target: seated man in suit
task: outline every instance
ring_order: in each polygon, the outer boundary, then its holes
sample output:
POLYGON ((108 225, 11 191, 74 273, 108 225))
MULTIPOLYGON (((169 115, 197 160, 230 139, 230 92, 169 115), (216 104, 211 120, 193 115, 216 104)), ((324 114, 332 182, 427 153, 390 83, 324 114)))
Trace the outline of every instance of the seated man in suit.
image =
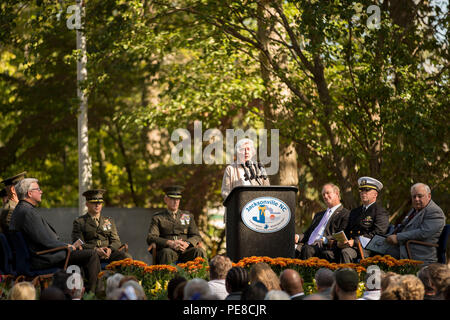
POLYGON ((86 190, 83 195, 86 199, 86 206, 88 210, 86 214, 78 218, 73 222, 72 239, 73 243, 80 238, 84 242, 83 249, 94 249, 100 257, 101 261, 109 263, 113 261, 120 260, 127 258, 132 258, 132 256, 126 252, 119 249, 122 245, 114 220, 110 217, 103 216, 101 213, 104 201, 103 194, 106 190, 100 189, 86 190))
POLYGON ((171 264, 177 261, 186 262, 200 256, 206 259, 206 253, 202 248, 198 248, 197 244, 202 240, 195 222, 193 214, 179 208, 183 187, 179 186, 173 186, 165 189, 164 201, 167 207, 165 210, 155 213, 150 224, 147 242, 149 245, 155 243, 157 247, 157 253, 156 262, 159 264, 171 264))
MULTIPOLYGON (((344 231, 348 241, 344 243, 337 243, 338 247, 335 254, 339 263, 353 263, 358 257, 358 246, 359 236, 363 236, 370 239, 376 234, 382 235, 386 234, 389 224, 389 216, 387 211, 383 208, 381 204, 376 201, 379 193, 383 187, 382 182, 370 177, 362 177, 358 179, 359 192, 362 205, 352 210, 349 215, 348 223, 344 231)), ((369 250, 362 249, 365 257, 371 255, 369 250)))
MULTIPOLYGON (((412 205, 413 207, 402 222, 386 240, 390 245, 386 253, 397 259, 408 259, 405 243, 409 240, 416 240, 436 244, 445 225, 445 216, 442 210, 431 198, 431 190, 428 185, 421 183, 416 183, 411 188, 412 205)), ((437 262, 437 249, 434 247, 422 246, 424 245, 410 244, 412 259, 423 261, 427 264, 437 262)))
POLYGON ((18 231, 22 233, 26 241, 31 253, 31 269, 41 269, 57 267, 63 267, 67 254, 67 250, 62 250, 45 254, 37 255, 36 252, 59 247, 64 246, 68 247, 72 250, 69 259, 69 265, 73 264, 78 265, 83 268, 84 273, 87 278, 86 291, 94 291, 96 286, 97 276, 101 269, 99 257, 94 250, 80 250, 72 245, 60 241, 55 229, 38 212, 35 207, 41 202, 42 191, 39 186, 37 179, 31 178, 26 178, 16 183, 15 188, 19 201, 11 216, 10 228, 11 232, 18 231))
POLYGON ((344 230, 348 222, 349 210, 342 206, 340 196, 340 191, 338 187, 331 183, 326 183, 322 189, 322 196, 328 210, 316 213, 310 226, 306 231, 296 250, 296 256, 302 259, 307 259, 314 256, 327 259, 331 261, 334 260, 334 252, 330 249, 333 237, 332 234, 344 230), (298 250, 301 245, 301 251, 298 250))

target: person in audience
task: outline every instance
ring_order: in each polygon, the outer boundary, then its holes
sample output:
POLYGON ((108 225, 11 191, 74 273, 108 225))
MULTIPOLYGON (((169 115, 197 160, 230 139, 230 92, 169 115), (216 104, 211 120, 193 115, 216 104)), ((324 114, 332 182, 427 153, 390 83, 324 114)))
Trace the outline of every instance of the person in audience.
POLYGON ((268 291, 266 287, 262 282, 258 281, 256 281, 245 288, 242 293, 241 300, 264 300, 265 297, 268 291))
POLYGON ((26 178, 19 181, 15 186, 19 201, 11 216, 10 231, 18 231, 22 233, 26 241, 31 254, 31 269, 41 269, 57 267, 62 267, 65 262, 67 254, 67 250, 63 250, 37 255, 36 252, 59 247, 68 247, 71 251, 68 262, 69 265, 78 265, 82 268, 87 279, 86 287, 86 291, 90 291, 95 292, 97 276, 101 269, 99 257, 95 251, 91 249, 80 250, 80 247, 60 241, 55 229, 46 220, 39 212, 36 208, 40 203, 43 192, 40 188, 37 179, 31 178, 26 178))
POLYGON ((131 300, 147 300, 147 297, 143 288, 137 281, 133 280, 129 280, 125 282, 120 286, 120 289, 124 289, 125 293, 127 293, 128 295, 129 289, 127 288, 132 288, 134 292, 134 295, 130 295, 136 298, 134 299, 128 299, 131 300))
POLYGON ((169 280, 167 291, 168 296, 168 300, 175 300, 175 295, 174 297, 175 290, 177 287, 179 285, 184 282, 187 282, 187 280, 185 277, 181 276, 175 276, 175 277, 169 280))
MULTIPOLYGON (((348 223, 344 231, 348 241, 342 243, 338 241, 335 255, 338 263, 352 263, 361 257, 359 247, 360 242, 358 237, 362 236, 368 239, 372 239, 375 234, 382 235, 386 234, 389 226, 389 215, 385 208, 376 200, 384 185, 379 181, 370 177, 362 177, 358 179, 359 192, 362 205, 352 210, 349 215, 348 223)), ((365 257, 367 257, 372 253, 368 250, 361 248, 365 257)))
POLYGON ((359 283, 358 274, 354 269, 348 268, 342 268, 335 271, 335 281, 332 290, 332 300, 356 300, 358 284, 359 283))
POLYGON ((317 288, 317 294, 319 294, 323 296, 323 297, 327 299, 331 299, 331 289, 334 283, 334 272, 327 268, 322 267, 316 272, 315 277, 316 284, 317 288))
POLYGON ((219 299, 224 300, 228 295, 225 284, 225 279, 228 272, 232 267, 232 262, 228 257, 221 255, 217 255, 211 259, 209 263, 209 269, 210 281, 208 282, 211 292, 216 295, 219 299))
POLYGON ((327 210, 316 213, 309 228, 304 233, 297 245, 296 252, 296 257, 305 260, 314 256, 326 259, 330 261, 335 261, 334 251, 331 249, 334 242, 332 235, 340 231, 343 231, 347 224, 350 210, 344 208, 341 202, 340 191, 339 187, 331 183, 327 183, 322 188, 322 197, 327 207, 327 210))
POLYGON ((424 300, 439 300, 436 289, 432 281, 432 279, 429 270, 429 265, 425 265, 427 266, 422 267, 417 274, 417 276, 422 282, 424 286, 424 300))
POLYGON ((380 300, 381 291, 380 282, 381 284, 382 271, 380 270, 379 272, 377 271, 373 273, 366 273, 365 278, 365 289, 362 297, 357 300, 380 300), (378 279, 373 279, 376 278, 378 279))
POLYGON ((194 278, 194 279, 188 281, 185 287, 184 288, 184 300, 202 300, 211 299, 212 293, 209 286, 208 282, 206 280, 198 278, 194 278))
POLYGON ((425 300, 443 300, 443 292, 445 288, 447 282, 450 277, 450 268, 446 265, 438 263, 433 263, 423 267, 418 274, 419 279, 423 282, 425 289, 425 300))
POLYGON ((241 300, 243 290, 245 290, 249 283, 249 276, 247 270, 243 268, 239 267, 232 267, 228 272, 225 280, 227 292, 229 293, 225 300, 241 300))
POLYGON ((303 288, 303 284, 304 282, 302 278, 298 272, 292 269, 284 269, 280 275, 280 286, 283 291, 289 294, 291 300, 303 300, 305 296, 303 288))
POLYGON ((66 300, 80 300, 83 296, 85 290, 83 281, 82 277, 78 274, 78 275, 68 273, 64 270, 60 270, 53 274, 53 278, 51 286, 56 287, 63 291, 66 297, 66 300), (72 276, 78 278, 69 278, 72 276), (70 290, 69 286, 72 288, 70 290))
POLYGON ((281 290, 272 290, 268 291, 264 299, 265 300, 292 300, 289 295, 289 294, 281 290))
POLYGON ((53 286, 50 286, 46 288, 41 292, 39 299, 40 300, 46 301, 47 300, 67 300, 67 298, 63 291, 62 290, 58 288, 53 286))
POLYGON ((187 284, 188 281, 187 280, 183 282, 182 282, 175 287, 173 295, 173 300, 180 301, 184 300, 184 289, 187 284))
POLYGON ((19 282, 14 285, 8 294, 8 299, 11 300, 36 300, 36 291, 34 286, 29 282, 25 281, 23 282, 19 282))
POLYGON ((267 263, 263 262, 260 262, 253 265, 250 269, 249 275, 250 279, 250 283, 258 281, 262 282, 266 286, 268 291, 275 290, 281 290, 280 281, 277 275, 267 263))
POLYGON ((110 300, 111 295, 114 290, 120 287, 120 282, 124 277, 125 276, 119 273, 115 273, 107 278, 106 283, 106 287, 105 291, 106 295, 106 298, 110 300))
POLYGON ((413 275, 402 275, 395 280, 390 283, 384 291, 383 289, 380 296, 380 300, 423 300, 425 291, 424 286, 420 279, 413 275))
MULTIPOLYGON (((433 244, 437 244, 440 236, 445 225, 445 216, 442 210, 431 198, 431 190, 429 186, 423 183, 416 183, 411 188, 412 208, 399 226, 397 226, 393 233, 386 238, 386 242, 390 245, 386 253, 397 259, 409 259, 406 247, 407 240, 416 240, 433 244)), ((411 259, 423 261, 426 264, 437 262, 437 248, 411 243, 410 246, 411 259)))

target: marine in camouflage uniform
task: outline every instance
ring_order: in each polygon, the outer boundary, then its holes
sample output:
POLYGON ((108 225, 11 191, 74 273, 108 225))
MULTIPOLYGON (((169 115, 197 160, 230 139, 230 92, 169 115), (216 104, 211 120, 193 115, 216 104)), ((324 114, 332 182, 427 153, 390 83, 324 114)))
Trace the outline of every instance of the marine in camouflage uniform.
POLYGON ((176 262, 186 262, 199 257, 207 258, 206 253, 202 248, 198 247, 199 242, 202 240, 193 216, 190 212, 179 209, 179 205, 183 188, 179 186, 173 186, 165 189, 165 195, 164 200, 167 206, 165 210, 155 213, 150 224, 149 231, 147 238, 147 244, 155 243, 157 250, 156 264, 172 264, 176 262))
POLYGON ((111 217, 106 217, 100 214, 104 202, 103 197, 104 189, 95 189, 93 190, 89 190, 83 193, 86 198, 88 209, 89 212, 73 221, 72 240, 74 242, 80 239, 85 243, 81 246, 85 249, 95 249, 99 255, 101 262, 105 262, 108 263, 114 261, 132 257, 129 253, 119 249, 123 247, 114 221, 111 217))
POLYGON ((1 182, 5 185, 5 190, 7 194, 8 198, 7 202, 3 206, 0 215, 0 233, 9 233, 9 226, 11 218, 11 215, 19 201, 16 194, 14 185, 18 182, 24 178, 27 172, 22 172, 22 173, 6 179, 1 182))

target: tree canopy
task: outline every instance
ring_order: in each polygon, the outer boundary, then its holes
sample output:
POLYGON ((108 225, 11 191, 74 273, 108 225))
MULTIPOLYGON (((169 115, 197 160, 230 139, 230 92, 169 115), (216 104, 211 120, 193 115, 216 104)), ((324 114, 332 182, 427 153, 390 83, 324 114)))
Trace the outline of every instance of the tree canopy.
MULTIPOLYGON (((283 185, 285 177, 295 176, 299 189, 299 226, 323 205, 320 195, 322 184, 331 181, 341 187, 344 204, 351 209, 359 203, 356 184, 358 176, 369 175, 383 182, 382 200, 394 220, 409 208, 409 187, 416 182, 425 182, 432 188, 434 200, 448 213, 450 206, 448 198, 449 180, 449 26, 448 1, 310 1, 285 1, 185 0, 180 1, 94 0, 84 2, 87 10, 82 29, 87 38, 88 80, 81 85, 88 94, 89 147, 93 166, 93 185, 107 189, 107 205, 130 207, 162 207, 162 187, 170 182, 187 186, 184 207, 203 217, 207 209, 221 206, 220 190, 224 164, 175 165, 169 155, 176 142, 170 141, 171 133, 178 128, 194 129, 194 121, 202 121, 203 131, 215 127, 225 135, 226 129, 266 128, 279 130, 282 145, 293 145, 294 165, 281 166, 278 181, 283 185)), ((67 10, 73 2, 44 0, 32 2, 7 0, 0 3, 0 173, 5 177, 25 170, 42 181, 44 191, 43 206, 76 206, 78 197, 77 152, 77 96, 75 31, 66 27, 72 13, 67 10)))

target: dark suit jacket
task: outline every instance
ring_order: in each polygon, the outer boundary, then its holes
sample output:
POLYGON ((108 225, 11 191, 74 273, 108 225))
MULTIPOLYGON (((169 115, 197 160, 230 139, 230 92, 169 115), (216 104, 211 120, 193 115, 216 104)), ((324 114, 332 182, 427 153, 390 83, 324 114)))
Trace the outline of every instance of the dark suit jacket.
POLYGON ((25 201, 20 200, 13 212, 11 217, 10 228, 11 231, 20 231, 23 235, 26 241, 31 254, 31 269, 37 269, 48 268, 63 261, 66 257, 66 250, 49 253, 37 256, 35 252, 68 245, 60 240, 55 230, 37 211, 33 205, 25 201))
MULTIPOLYGON (((324 231, 324 235, 328 240, 332 240, 332 234, 340 231, 344 230, 348 222, 349 213, 350 211, 341 205, 335 211, 329 220, 326 226, 324 231)), ((326 211, 322 211, 315 214, 312 222, 309 228, 305 232, 303 238, 300 242, 306 244, 308 243, 309 238, 314 230, 319 224, 326 211)))
POLYGON ((389 226, 389 217, 388 212, 384 209, 380 203, 376 202, 369 207, 365 213, 363 213, 363 206, 358 207, 350 211, 349 217, 348 224, 344 231, 348 239, 355 238, 358 236, 364 236, 368 238, 372 238, 376 234, 382 235, 386 234, 387 230, 389 226))
POLYGON ((107 247, 117 251, 122 244, 116 227, 114 221, 111 217, 105 217, 101 214, 98 227, 93 218, 88 214, 86 214, 74 220, 72 234, 72 240, 74 243, 77 239, 81 239, 84 242, 83 249, 93 249, 96 247, 107 247))

